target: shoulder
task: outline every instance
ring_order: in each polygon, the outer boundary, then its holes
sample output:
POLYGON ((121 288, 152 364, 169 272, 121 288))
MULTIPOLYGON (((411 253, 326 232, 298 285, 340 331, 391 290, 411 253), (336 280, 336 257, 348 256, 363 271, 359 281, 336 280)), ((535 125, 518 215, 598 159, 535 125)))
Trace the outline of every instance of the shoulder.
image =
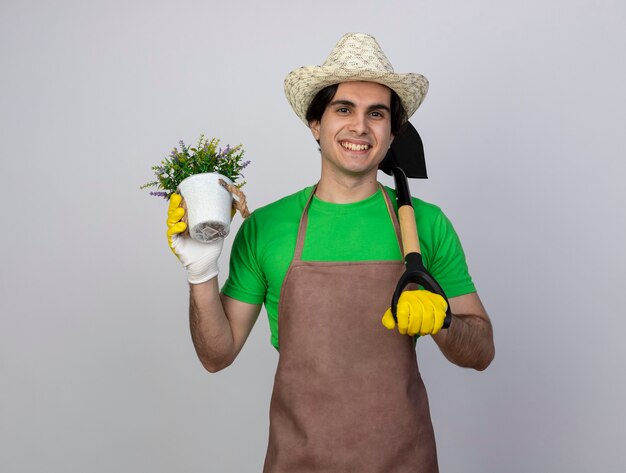
POLYGON ((233 248, 243 248, 247 258, 253 259, 258 266, 260 273, 271 279, 282 271, 282 267, 286 261, 285 273, 294 251, 298 229, 302 212, 313 189, 313 185, 256 209, 243 223, 237 235, 233 248))
POLYGON ((293 219, 294 215, 299 219, 309 197, 313 189, 313 185, 292 194, 286 196, 269 204, 260 207, 252 212, 251 216, 260 226, 266 222, 281 222, 293 219))
POLYGON ((271 246, 278 239, 284 234, 289 234, 297 230, 302 212, 313 189, 313 185, 263 206, 256 209, 245 219, 240 228, 238 234, 239 238, 261 249, 271 246))
MULTIPOLYGON (((412 196, 412 203, 417 220, 432 221, 436 221, 445 216, 441 208, 434 204, 412 196)), ((395 208, 397 211, 396 192, 394 189, 387 186, 383 186, 391 198, 395 208)))

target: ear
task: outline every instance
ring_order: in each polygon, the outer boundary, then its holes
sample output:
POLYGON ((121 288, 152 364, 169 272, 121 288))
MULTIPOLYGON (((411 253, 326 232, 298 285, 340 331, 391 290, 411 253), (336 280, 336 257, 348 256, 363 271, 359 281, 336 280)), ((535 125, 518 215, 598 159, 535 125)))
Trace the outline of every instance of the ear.
POLYGON ((315 139, 315 140, 319 142, 320 136, 320 122, 318 121, 313 121, 309 123, 309 127, 315 139))

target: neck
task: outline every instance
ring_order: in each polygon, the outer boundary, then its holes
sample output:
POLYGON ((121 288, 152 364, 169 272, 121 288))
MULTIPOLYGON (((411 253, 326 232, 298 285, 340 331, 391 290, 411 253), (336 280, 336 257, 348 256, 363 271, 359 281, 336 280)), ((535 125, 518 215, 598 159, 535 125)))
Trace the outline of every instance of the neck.
POLYGON ((373 195, 378 190, 378 185, 375 173, 368 176, 360 176, 357 178, 348 178, 345 176, 324 176, 323 173, 317 188, 316 193, 317 197, 326 202, 343 204, 357 202, 365 199, 373 195))

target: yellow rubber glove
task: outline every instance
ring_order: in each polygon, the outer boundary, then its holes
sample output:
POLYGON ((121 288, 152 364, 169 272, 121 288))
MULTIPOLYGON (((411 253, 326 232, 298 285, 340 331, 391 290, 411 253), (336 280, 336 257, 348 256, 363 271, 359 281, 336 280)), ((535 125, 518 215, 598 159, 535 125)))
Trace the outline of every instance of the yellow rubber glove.
POLYGON ((189 237, 185 237, 180 234, 186 230, 187 225, 181 220, 185 212, 180 206, 182 199, 181 195, 177 194, 173 194, 170 199, 168 211, 167 224, 167 237, 170 248, 186 268, 188 275, 188 281, 192 284, 198 284, 209 280, 216 276, 219 272, 217 263, 223 247, 223 240, 221 239, 213 242, 205 243, 194 240, 189 237))
POLYGON ((186 223, 181 221, 185 213, 184 209, 180 205, 182 199, 182 195, 174 193, 170 198, 167 219, 167 237, 169 246, 173 253, 176 254, 172 238, 175 235, 179 235, 187 229, 186 223))
MULTIPOLYGON (((402 334, 413 336, 418 335, 422 336, 427 335, 434 335, 440 330, 443 325, 446 314, 447 306, 445 299, 441 296, 426 290, 403 291, 399 299, 396 312, 398 323, 398 331, 402 334)), ((390 308, 388 308, 382 318, 382 323, 388 330, 393 330, 396 325, 390 308)))

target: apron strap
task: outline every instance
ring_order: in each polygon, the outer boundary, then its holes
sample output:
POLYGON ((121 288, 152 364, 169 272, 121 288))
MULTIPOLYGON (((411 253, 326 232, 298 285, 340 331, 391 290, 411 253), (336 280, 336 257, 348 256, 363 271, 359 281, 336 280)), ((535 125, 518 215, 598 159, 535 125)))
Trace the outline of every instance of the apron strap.
MULTIPOLYGON (((313 188, 311 193, 306 203, 301 216, 294 255, 294 261, 301 261, 307 224, 308 224, 308 210, 317 189, 317 183, 313 188)), ((404 254, 400 227, 399 222, 390 197, 382 185, 378 182, 378 186, 382 193, 386 204, 387 209, 393 224, 400 250, 400 255, 404 254)))
POLYGON ((403 243, 402 241, 401 230, 398 218, 394 209, 393 204, 390 197, 382 185, 379 182, 379 186, 383 194, 387 207, 390 216, 393 224, 401 255, 404 255, 403 243))
POLYGON ((311 193, 306 203, 301 216, 298 232, 295 251, 293 261, 300 261, 301 259, 306 231, 308 220, 308 209, 315 193, 318 185, 317 183, 313 188, 311 193))

